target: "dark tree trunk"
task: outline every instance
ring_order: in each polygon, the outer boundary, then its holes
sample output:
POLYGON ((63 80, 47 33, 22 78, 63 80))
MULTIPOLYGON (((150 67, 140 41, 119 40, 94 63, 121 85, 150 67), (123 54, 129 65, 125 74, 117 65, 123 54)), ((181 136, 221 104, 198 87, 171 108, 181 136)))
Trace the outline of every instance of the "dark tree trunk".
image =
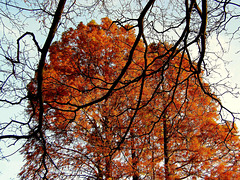
POLYGON ((163 124, 164 140, 164 161, 165 175, 165 179, 168 180, 169 180, 170 175, 169 170, 169 157, 168 142, 168 133, 167 120, 165 116, 164 116, 163 120, 163 124))

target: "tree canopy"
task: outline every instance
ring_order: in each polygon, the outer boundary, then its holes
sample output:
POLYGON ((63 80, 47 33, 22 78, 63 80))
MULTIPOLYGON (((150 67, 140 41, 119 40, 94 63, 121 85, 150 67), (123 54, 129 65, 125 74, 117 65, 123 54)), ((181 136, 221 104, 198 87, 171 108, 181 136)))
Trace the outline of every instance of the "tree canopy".
MULTIPOLYGON (((133 30, 129 30, 130 26, 119 27, 107 18, 103 18, 100 26, 93 21, 85 25, 81 22, 76 29, 70 29, 62 34, 61 40, 54 43, 50 48, 49 61, 45 66, 43 80, 44 117, 43 124, 43 133, 46 143, 45 150, 36 138, 31 138, 22 151, 28 161, 20 174, 25 179, 44 177, 44 170, 46 166, 49 172, 46 177, 56 179, 66 178, 119 179, 159 179, 180 179, 190 177, 217 179, 224 177, 236 179, 239 175, 239 139, 236 135, 237 130, 232 131, 229 135, 229 128, 222 124, 217 123, 219 117, 216 102, 202 91, 198 81, 198 77, 190 69, 197 65, 191 62, 185 54, 179 53, 170 58, 169 51, 172 46, 161 42, 150 44, 145 51, 143 42, 139 42, 133 55, 132 62, 121 79, 108 98, 85 108, 79 108, 83 105, 96 101, 107 93, 121 73, 136 38, 133 30)), ((36 78, 28 85, 31 96, 29 107, 29 112, 37 125, 39 104, 35 98, 37 94, 36 78)), ((209 89, 208 84, 204 83, 204 87, 209 89)))

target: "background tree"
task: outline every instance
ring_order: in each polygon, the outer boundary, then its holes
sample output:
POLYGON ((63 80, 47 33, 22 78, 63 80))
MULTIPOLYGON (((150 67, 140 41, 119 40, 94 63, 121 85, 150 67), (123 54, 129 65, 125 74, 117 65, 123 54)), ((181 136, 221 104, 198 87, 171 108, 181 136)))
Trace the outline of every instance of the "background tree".
MULTIPOLYGON (((154 98, 157 91, 150 92, 146 103, 143 98, 147 81, 148 69, 152 75, 168 70, 172 60, 180 54, 187 55, 189 75, 185 81, 181 77, 181 66, 178 67, 178 75, 174 76, 173 85, 170 104, 174 104, 177 92, 182 82, 188 81, 189 77, 195 77, 203 92, 218 103, 222 122, 231 121, 225 124, 230 133, 223 139, 224 143, 234 130, 234 123, 237 117, 223 106, 219 99, 225 92, 234 92, 232 88, 221 82, 208 84, 210 86, 205 86, 203 79, 212 74, 216 68, 213 62, 220 62, 216 53, 217 61, 213 61, 208 55, 207 42, 213 36, 219 37, 226 32, 230 35, 230 40, 238 36, 238 27, 231 29, 231 23, 236 22, 239 16, 239 3, 232 1, 217 1, 213 0, 191 1, 157 1, 153 0, 145 1, 113 1, 109 0, 99 1, 92 1, 87 4, 77 1, 66 0, 54 1, 39 0, 34 2, 30 0, 22 2, 11 0, 13 1, 1 2, 1 25, 2 29, 1 38, 1 101, 3 106, 14 106, 19 105, 26 108, 28 101, 37 103, 30 106, 33 110, 31 116, 19 117, 4 120, 1 124, 1 140, 7 140, 13 145, 18 142, 22 144, 19 140, 38 141, 39 147, 39 167, 45 167, 43 177, 47 177, 48 169, 46 161, 49 157, 47 151, 47 140, 44 135, 46 128, 44 120, 47 105, 43 98, 43 79, 44 73, 43 69, 47 60, 47 53, 54 37, 70 26, 76 27, 81 18, 89 12, 91 17, 100 15, 105 18, 109 14, 116 24, 123 27, 128 24, 127 30, 135 29, 137 37, 129 47, 129 52, 120 69, 110 84, 106 84, 105 89, 101 89, 105 82, 101 79, 96 79, 89 81, 91 87, 97 87, 92 90, 93 96, 89 99, 84 99, 83 104, 74 102, 74 97, 66 104, 61 104, 61 109, 70 108, 69 111, 76 111, 66 118, 74 119, 82 109, 86 110, 95 104, 107 101, 115 94, 128 87, 135 85, 138 91, 137 98, 129 99, 130 104, 126 107, 131 109, 127 126, 120 130, 120 134, 110 155, 116 155, 117 151, 127 140, 135 121, 144 103, 149 104, 154 98), (159 55, 150 63, 146 57, 151 43, 161 41, 171 44, 164 54, 159 55), (138 64, 134 61, 137 51, 143 51, 144 64, 138 64), (36 80, 35 86, 36 94, 32 94, 28 86, 32 79, 36 80), (37 29, 34 33, 28 31, 34 27, 28 28, 25 23, 34 24, 37 29), (157 66, 152 65, 160 59, 165 59, 164 63, 157 66), (130 78, 129 72, 134 73, 137 79, 130 78), (144 49, 140 49, 140 43, 144 43, 144 49), (46 39, 39 43, 38 39, 46 39), (226 117, 225 112, 232 117, 226 117), (130 67, 136 68, 137 72, 132 69, 130 67), (151 67, 157 67, 154 71, 151 67), (34 79, 35 71, 37 75, 34 79)), ((130 95, 136 89, 128 89, 125 98, 134 97, 130 95)), ((160 76, 159 87, 164 81, 164 76, 160 76)), ((98 64, 100 69, 104 65, 98 64)), ((154 128, 158 123, 153 124, 154 128)), ((88 75, 86 79, 91 79, 88 75)), ((96 68, 89 65, 92 69, 96 68)), ((80 92, 84 90, 80 88, 80 92)))

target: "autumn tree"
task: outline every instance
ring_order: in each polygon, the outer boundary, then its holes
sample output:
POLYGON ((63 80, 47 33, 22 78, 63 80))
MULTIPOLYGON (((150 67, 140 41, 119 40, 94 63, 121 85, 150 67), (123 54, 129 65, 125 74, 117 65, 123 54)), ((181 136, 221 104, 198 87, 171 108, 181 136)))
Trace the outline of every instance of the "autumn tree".
MULTIPOLYGON (((143 46, 143 41, 139 43, 133 56, 133 61, 112 94, 105 101, 93 104, 85 108, 79 109, 80 105, 95 101, 99 96, 103 96, 116 80, 122 69, 135 40, 135 34, 133 30, 128 30, 132 26, 119 27, 107 18, 104 18, 99 26, 94 20, 86 26, 81 22, 76 29, 70 29, 62 35, 61 41, 55 42, 50 49, 49 62, 45 66, 43 79, 44 119, 43 123, 46 151, 45 165, 41 163, 44 152, 35 137, 28 141, 22 152, 28 160, 21 174, 24 179, 38 178, 37 173, 43 178, 44 166, 48 167, 48 178, 65 178, 122 179, 178 179, 190 177, 207 178, 217 178, 225 176, 237 178, 239 171, 239 160, 233 152, 238 156, 239 146, 239 139, 234 136, 238 131, 231 132, 228 136, 229 129, 217 123, 218 118, 217 105, 210 97, 203 93, 196 76, 189 67, 196 65, 188 60, 186 55, 179 53, 170 59, 167 53, 171 46, 160 42, 156 44, 151 43, 146 52, 143 46)), ((33 97, 29 106, 29 111, 34 120, 38 123, 38 103, 33 97)), ((29 92, 32 97, 37 96, 36 80, 33 80, 29 86, 29 92)), ((204 87, 209 88, 205 82, 204 87)))
MULTIPOLYGON (((28 152, 26 169, 33 173, 22 172, 22 177, 35 176, 44 179, 54 174, 63 177, 79 177, 79 171, 84 172, 88 178, 105 178, 109 177, 124 178, 132 177, 136 179, 150 177, 182 178, 189 176, 216 178, 220 176, 229 176, 234 178, 237 171, 238 147, 235 124, 237 116, 223 105, 220 100, 223 94, 229 92, 234 95, 234 89, 223 81, 213 82, 211 76, 216 70, 219 62, 224 62, 220 55, 208 48, 210 38, 216 37, 221 46, 221 35, 228 34, 230 43, 239 36, 238 27, 232 28, 231 23, 238 24, 240 3, 233 1, 218 1, 214 0, 158 1, 154 0, 142 1, 121 1, 103 0, 83 1, 61 0, 57 1, 35 0, 18 1, 18 0, 0 2, 1 36, 0 52, 1 58, 0 82, 1 86, 1 107, 23 107, 24 113, 19 113, 11 118, 1 120, 0 129, 0 141, 13 148, 17 143, 24 147, 22 153, 28 152), (83 20, 109 16, 114 22, 98 25, 92 22, 87 26, 77 24, 83 20), (61 32, 64 32, 61 41, 52 44, 53 39, 59 40, 61 32), (207 170, 200 173, 199 166, 204 164, 207 170), (210 132, 214 130, 215 136, 204 132, 204 128, 210 132), (78 158, 82 161, 81 169, 76 163, 78 158), (74 173, 69 171, 69 167, 77 167, 74 173), (91 37, 86 31, 98 33, 91 37), (213 154, 209 159, 211 153, 201 154, 210 149, 213 154), (83 144, 75 143, 77 139, 82 139, 83 144), (202 119, 202 112, 210 117, 202 119), (83 38, 73 40, 75 35, 83 38), (165 170, 159 167, 165 163, 165 170), (68 167, 61 164, 64 160, 68 167), (210 77, 212 83, 206 83, 210 77), (86 28, 80 32, 79 27, 86 28), (78 30, 82 35, 76 35, 78 30), (188 154, 183 158, 183 153, 188 154), (219 147, 222 151, 216 151, 219 147), (160 144, 165 146, 160 148, 160 144)), ((5 148, 1 148, 2 158, 8 157, 4 152, 5 148)))

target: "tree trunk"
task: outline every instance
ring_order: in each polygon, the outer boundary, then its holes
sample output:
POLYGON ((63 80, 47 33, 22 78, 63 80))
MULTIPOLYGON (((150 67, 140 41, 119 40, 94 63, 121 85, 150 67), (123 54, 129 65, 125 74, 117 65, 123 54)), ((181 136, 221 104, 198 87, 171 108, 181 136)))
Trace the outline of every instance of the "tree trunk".
POLYGON ((106 175, 106 180, 110 178, 112 178, 112 176, 111 171, 112 173, 111 164, 111 157, 106 157, 106 172, 105 177, 106 175))
POLYGON ((164 116, 163 120, 163 124, 164 140, 164 163, 165 175, 165 179, 168 180, 169 180, 170 175, 169 170, 169 157, 168 142, 168 136, 167 121, 166 116, 164 116))
POLYGON ((138 158, 136 154, 136 150, 134 146, 135 142, 134 141, 134 137, 131 131, 132 140, 131 145, 132 160, 132 167, 134 172, 133 176, 133 180, 139 180, 139 175, 137 170, 138 158))
MULTIPOLYGON (((152 153, 152 180, 155 180, 155 168, 154 155, 154 150, 155 152, 154 146, 154 142, 153 140, 152 153)), ((150 141, 150 140, 149 139, 149 141, 150 141)))

